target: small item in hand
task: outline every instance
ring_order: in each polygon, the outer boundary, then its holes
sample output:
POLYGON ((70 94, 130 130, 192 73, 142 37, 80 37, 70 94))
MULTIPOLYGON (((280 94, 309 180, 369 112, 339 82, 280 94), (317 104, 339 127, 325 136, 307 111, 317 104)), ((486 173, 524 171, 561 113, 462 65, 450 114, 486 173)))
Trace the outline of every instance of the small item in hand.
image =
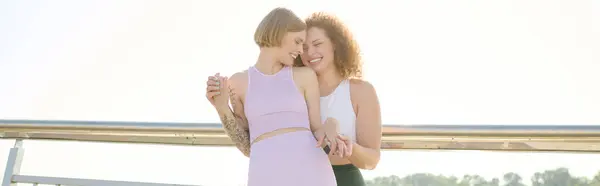
POLYGON ((329 146, 330 145, 326 145, 323 149, 327 155, 328 154, 329 154, 331 150, 329 146))

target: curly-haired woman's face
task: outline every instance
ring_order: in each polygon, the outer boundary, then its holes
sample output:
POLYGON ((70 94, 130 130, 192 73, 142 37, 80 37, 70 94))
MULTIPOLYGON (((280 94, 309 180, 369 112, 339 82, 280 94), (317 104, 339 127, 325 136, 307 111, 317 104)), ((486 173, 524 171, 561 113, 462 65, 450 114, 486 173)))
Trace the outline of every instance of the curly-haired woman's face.
POLYGON ((328 37, 323 29, 316 27, 312 27, 307 30, 307 34, 306 39, 304 45, 304 51, 301 57, 304 65, 310 67, 318 73, 323 72, 331 68, 334 68, 333 59, 334 61, 334 48, 332 43, 328 37))

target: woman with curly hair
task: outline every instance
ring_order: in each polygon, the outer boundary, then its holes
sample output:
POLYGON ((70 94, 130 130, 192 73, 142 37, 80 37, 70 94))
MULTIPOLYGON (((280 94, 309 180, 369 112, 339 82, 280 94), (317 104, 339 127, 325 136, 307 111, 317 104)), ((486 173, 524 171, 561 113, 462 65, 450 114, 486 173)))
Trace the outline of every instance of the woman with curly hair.
POLYGON ((300 59, 296 59, 295 66, 308 66, 316 72, 318 80, 321 98, 320 97, 321 118, 335 118, 339 123, 339 131, 352 142, 346 146, 352 151, 349 155, 344 157, 329 155, 330 162, 333 166, 338 186, 361 186, 365 185, 360 169, 374 169, 378 163, 380 158, 381 134, 381 118, 379 101, 373 85, 366 81, 361 79, 362 64, 359 47, 352 34, 339 18, 330 14, 319 12, 311 15, 305 20, 307 27, 307 35, 304 46, 304 51, 300 59))

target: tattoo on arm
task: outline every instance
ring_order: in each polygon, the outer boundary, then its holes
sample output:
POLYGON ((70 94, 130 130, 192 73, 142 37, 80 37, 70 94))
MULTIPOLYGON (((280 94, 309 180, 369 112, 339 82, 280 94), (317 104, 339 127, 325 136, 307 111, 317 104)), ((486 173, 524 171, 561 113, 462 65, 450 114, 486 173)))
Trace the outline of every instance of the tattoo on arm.
MULTIPOLYGON (((221 115, 221 120, 225 131, 229 138, 234 142, 236 146, 245 156, 249 157, 250 151, 250 141, 249 130, 242 127, 248 125, 246 120, 238 114, 232 111, 221 115)), ((231 101, 233 108, 236 108, 235 92, 230 89, 230 96, 232 99, 231 101)))
POLYGON ((242 118, 241 118, 234 116, 233 112, 230 113, 232 114, 228 114, 222 115, 221 120, 223 124, 226 133, 235 144, 236 146, 245 156, 249 156, 250 152, 250 142, 249 131, 241 127, 238 123, 245 122, 242 118))

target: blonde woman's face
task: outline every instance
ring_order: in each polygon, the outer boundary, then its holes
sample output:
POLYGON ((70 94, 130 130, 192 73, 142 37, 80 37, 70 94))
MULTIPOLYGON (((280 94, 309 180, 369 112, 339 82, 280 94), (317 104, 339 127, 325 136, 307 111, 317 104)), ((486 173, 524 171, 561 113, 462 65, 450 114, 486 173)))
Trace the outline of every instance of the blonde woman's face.
POLYGON ((294 62, 294 59, 302 55, 303 51, 303 44, 305 40, 306 36, 306 31, 302 31, 298 32, 288 32, 282 39, 280 48, 281 50, 281 54, 280 59, 283 64, 288 66, 292 66, 294 62))

